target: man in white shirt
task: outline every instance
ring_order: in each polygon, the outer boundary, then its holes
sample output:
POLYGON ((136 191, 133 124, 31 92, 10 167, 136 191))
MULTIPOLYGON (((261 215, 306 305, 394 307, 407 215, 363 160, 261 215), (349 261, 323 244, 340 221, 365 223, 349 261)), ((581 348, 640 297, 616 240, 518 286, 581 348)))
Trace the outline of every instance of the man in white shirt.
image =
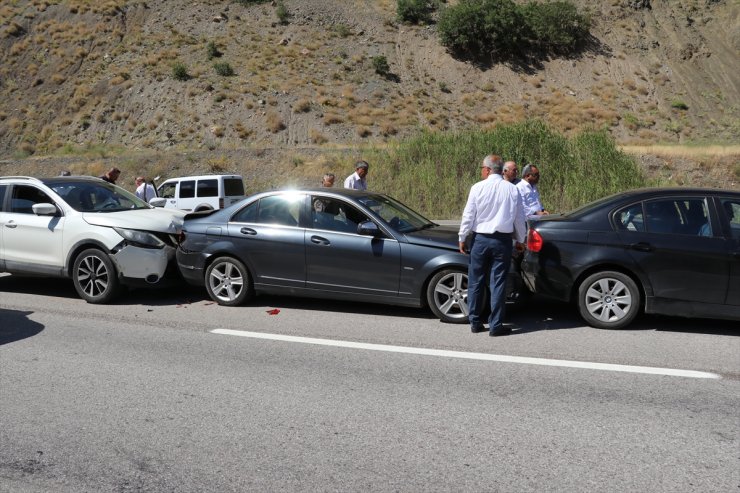
POLYGON ((542 205, 537 185, 540 178, 540 173, 536 165, 529 164, 524 167, 522 174, 522 180, 516 185, 522 197, 526 218, 537 218, 538 216, 550 214, 542 205))
POLYGON ((139 176, 135 178, 135 183, 137 187, 135 193, 136 196, 148 203, 150 199, 157 196, 154 187, 151 183, 147 183, 144 176, 139 176))
POLYGON ((518 169, 517 165, 515 161, 508 161, 504 163, 503 172, 502 176, 505 180, 510 182, 516 186, 521 180, 518 176, 518 169))
POLYGON ((505 335, 511 331, 503 326, 506 292, 506 284, 513 247, 512 239, 519 243, 525 242, 526 224, 521 197, 516 187, 502 178, 503 159, 496 155, 489 155, 483 161, 481 168, 481 176, 483 180, 475 184, 471 188, 463 214, 459 234, 459 251, 466 254, 465 243, 469 234, 473 233, 470 248, 470 260, 468 276, 468 297, 469 319, 472 333, 480 332, 485 330, 481 316, 486 302, 490 303, 489 331, 491 336, 505 335), (490 300, 484 298, 486 280, 490 290, 490 300))
POLYGON ((367 190, 366 176, 367 176, 369 166, 367 162, 360 160, 355 165, 355 172, 344 180, 344 188, 348 189, 363 190, 367 190))

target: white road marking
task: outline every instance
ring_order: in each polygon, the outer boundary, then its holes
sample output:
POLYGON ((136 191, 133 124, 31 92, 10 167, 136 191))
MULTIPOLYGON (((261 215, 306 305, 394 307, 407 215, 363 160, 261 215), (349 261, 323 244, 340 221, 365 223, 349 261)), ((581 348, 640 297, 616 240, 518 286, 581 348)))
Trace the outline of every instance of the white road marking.
POLYGON ((209 332, 216 334, 279 341, 358 349, 432 356, 465 359, 536 365, 634 373, 709 379, 721 379, 720 375, 712 373, 699 371, 624 365, 526 357, 490 354, 397 346, 303 337, 225 329, 216 329, 209 332))

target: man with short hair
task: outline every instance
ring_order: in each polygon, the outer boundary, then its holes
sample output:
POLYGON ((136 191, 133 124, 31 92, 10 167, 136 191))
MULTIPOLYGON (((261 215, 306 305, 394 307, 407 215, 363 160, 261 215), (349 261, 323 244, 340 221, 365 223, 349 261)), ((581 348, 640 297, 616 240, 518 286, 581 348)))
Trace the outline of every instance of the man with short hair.
POLYGON ((115 184, 121 173, 120 169, 113 167, 107 172, 99 177, 101 179, 111 184, 115 184))
POLYGON ((550 214, 542 205, 537 185, 540 178, 540 173, 537 165, 529 164, 524 167, 522 174, 522 180, 516 185, 522 198, 525 214, 528 219, 537 218, 538 216, 550 214))
POLYGON ((355 172, 346 178, 344 182, 344 188, 348 189, 363 190, 367 190, 367 185, 366 178, 369 166, 367 162, 362 160, 356 162, 355 167, 355 172))
POLYGON ((502 178, 503 161, 499 155, 488 155, 483 161, 481 168, 481 176, 483 180, 475 184, 471 188, 463 214, 459 234, 459 251, 466 254, 465 243, 469 234, 473 233, 470 248, 470 261, 468 275, 468 316, 473 334, 485 330, 481 316, 486 302, 490 303, 489 331, 491 336, 507 335, 512 330, 503 326, 503 319, 505 310, 506 284, 513 247, 512 238, 519 244, 525 241, 526 225, 521 196, 516 187, 502 178), (484 297, 486 280, 490 290, 490 298, 486 301, 484 297))
POLYGON ((518 169, 517 164, 513 161, 508 161, 504 163, 503 170, 503 179, 515 185, 517 185, 521 180, 518 176, 518 169))
POLYGON ((145 177, 139 176, 135 178, 135 183, 137 187, 135 193, 136 196, 148 203, 150 199, 157 196, 156 191, 154 187, 151 183, 147 183, 145 177))

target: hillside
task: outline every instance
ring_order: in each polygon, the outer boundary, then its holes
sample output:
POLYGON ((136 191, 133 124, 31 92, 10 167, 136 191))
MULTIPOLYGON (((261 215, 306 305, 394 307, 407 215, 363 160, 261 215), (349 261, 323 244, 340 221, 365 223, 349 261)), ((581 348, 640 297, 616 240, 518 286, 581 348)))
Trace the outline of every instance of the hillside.
MULTIPOLYGON (((396 138, 427 128, 446 130, 540 118, 568 134, 587 127, 606 127, 620 143, 631 145, 695 142, 740 143, 740 20, 737 0, 637 0, 574 1, 592 20, 592 41, 574 56, 481 66, 453 58, 438 42, 435 26, 404 25, 396 20, 394 0, 285 0, 286 24, 279 21, 274 4, 247 6, 231 1, 17 0, 0 5, 0 156, 16 164, 22 156, 78 155, 81 149, 99 148, 101 157, 136 152, 157 156, 196 153, 199 161, 224 159, 227 165, 239 150, 259 170, 259 159, 272 155, 278 162, 268 163, 280 172, 319 155, 396 138), (385 56, 391 68, 388 77, 375 74, 371 57, 385 56), (213 63, 228 64, 234 75, 218 75, 213 63), (173 64, 181 63, 188 76, 173 78, 173 64)), ((736 155, 721 161, 737 174, 736 155)))

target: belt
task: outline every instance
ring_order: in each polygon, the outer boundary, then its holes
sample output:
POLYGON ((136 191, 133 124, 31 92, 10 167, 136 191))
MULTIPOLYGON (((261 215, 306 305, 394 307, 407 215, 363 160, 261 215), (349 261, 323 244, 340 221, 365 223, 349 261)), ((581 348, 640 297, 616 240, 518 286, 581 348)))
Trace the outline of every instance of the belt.
POLYGON ((509 233, 498 232, 490 233, 477 233, 477 232, 474 234, 479 235, 488 238, 511 238, 511 237, 513 233, 509 232, 509 233))

